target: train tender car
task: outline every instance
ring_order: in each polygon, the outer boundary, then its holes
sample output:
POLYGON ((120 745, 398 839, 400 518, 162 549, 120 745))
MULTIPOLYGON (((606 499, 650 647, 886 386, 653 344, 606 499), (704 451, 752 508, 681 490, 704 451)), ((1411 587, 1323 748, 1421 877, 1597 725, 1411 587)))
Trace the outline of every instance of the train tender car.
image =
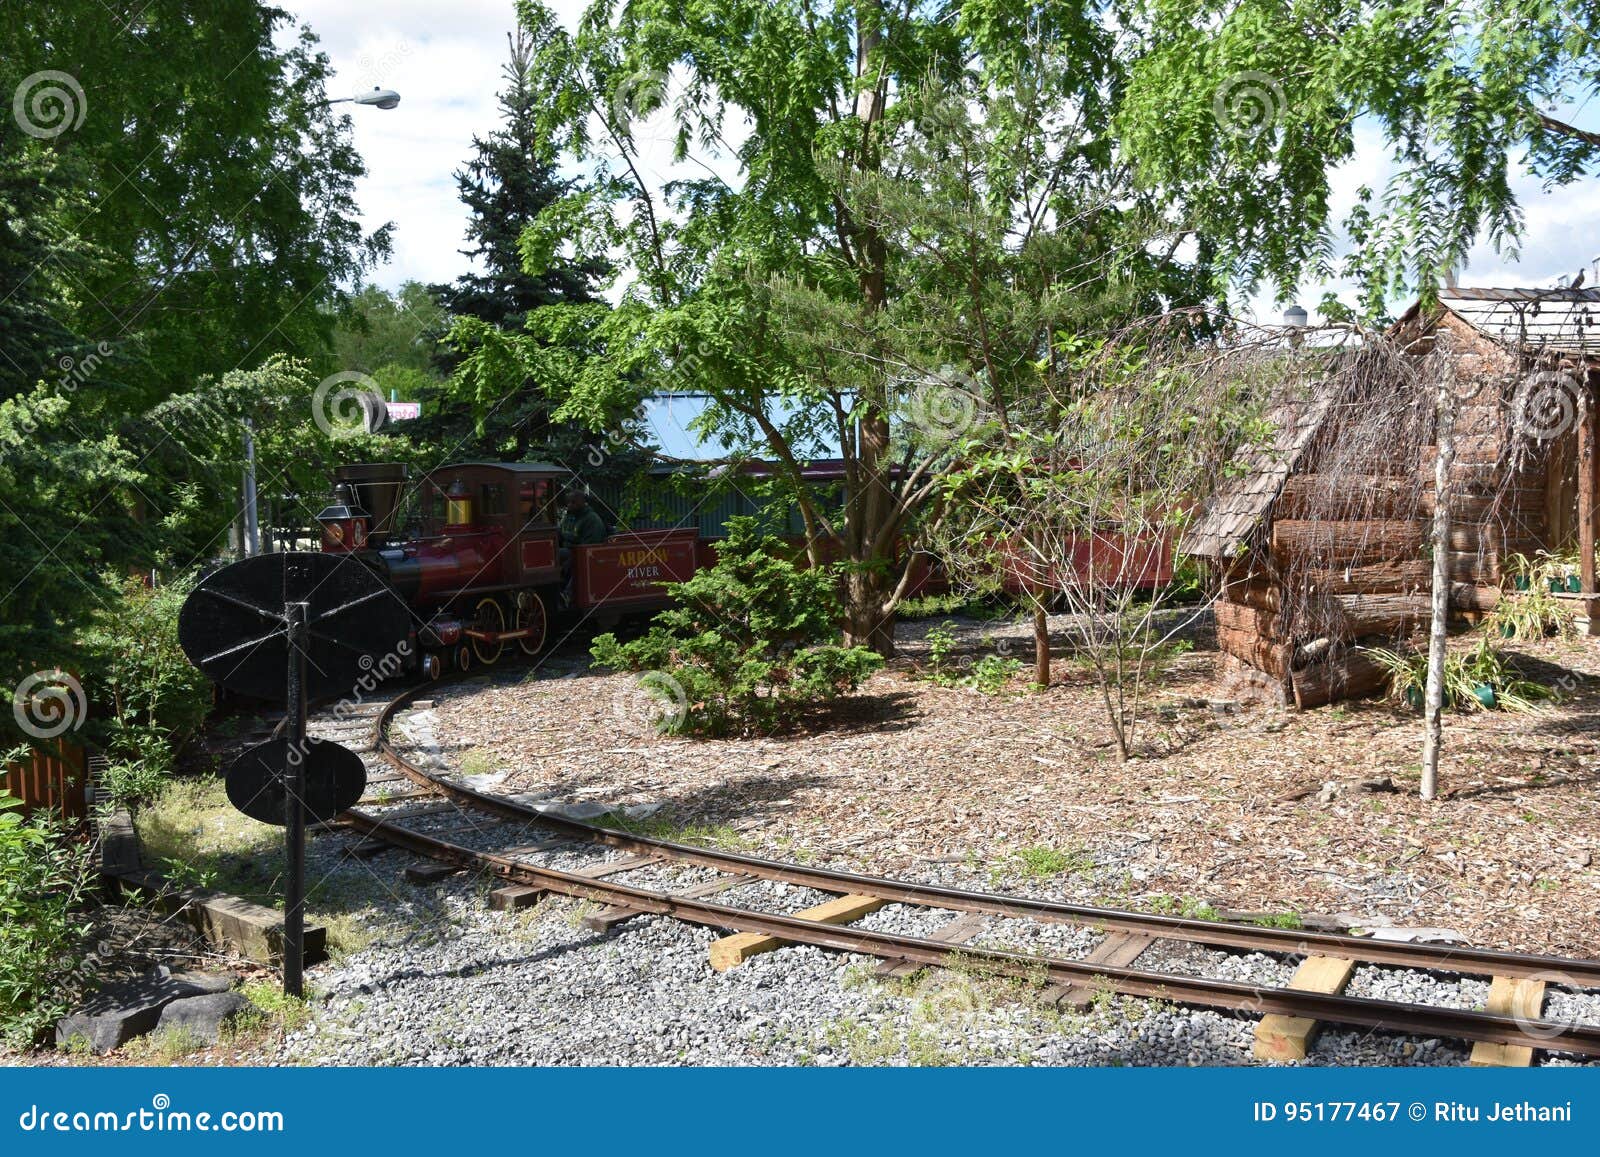
POLYGON ((350 554, 379 573, 416 613, 412 651, 427 675, 493 664, 512 646, 529 656, 537 655, 549 638, 552 618, 585 617, 607 626, 625 614, 654 612, 669 604, 662 583, 687 580, 695 571, 699 544, 697 530, 625 532, 570 551, 570 583, 565 578, 557 528, 560 495, 576 481, 569 470, 552 464, 467 462, 435 469, 412 485, 402 464, 359 464, 334 471, 335 500, 318 515, 323 551, 350 554), (409 507, 411 515, 401 530, 401 513, 409 507))

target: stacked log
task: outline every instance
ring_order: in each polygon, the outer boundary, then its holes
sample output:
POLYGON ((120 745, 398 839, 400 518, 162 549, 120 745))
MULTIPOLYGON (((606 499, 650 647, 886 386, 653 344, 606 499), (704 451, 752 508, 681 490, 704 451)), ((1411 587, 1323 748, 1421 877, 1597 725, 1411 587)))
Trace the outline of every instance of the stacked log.
POLYGON ((1217 642, 1219 649, 1276 678, 1288 678, 1294 647, 1279 638, 1280 622, 1278 615, 1224 599, 1214 605, 1217 642))
POLYGON ((1420 555, 1426 531, 1424 521, 1411 519, 1334 521, 1292 520, 1275 520, 1272 526, 1272 548, 1275 560, 1286 569, 1296 564, 1327 567, 1391 562, 1414 559, 1420 555))
POLYGON ((1293 697, 1297 708, 1304 709, 1324 705, 1340 699, 1361 697, 1383 689, 1388 684, 1388 672, 1357 647, 1343 651, 1326 662, 1315 663, 1293 671, 1290 679, 1293 697))

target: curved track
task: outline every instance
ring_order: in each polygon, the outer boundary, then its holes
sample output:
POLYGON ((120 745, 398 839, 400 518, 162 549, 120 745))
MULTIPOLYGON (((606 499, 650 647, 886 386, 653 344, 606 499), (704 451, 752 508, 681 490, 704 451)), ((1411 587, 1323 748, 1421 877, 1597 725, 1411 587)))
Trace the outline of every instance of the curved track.
POLYGON ((631 853, 614 874, 665 861, 725 873, 727 882, 676 893, 638 887, 603 878, 608 872, 566 872, 518 857, 541 846, 485 852, 406 827, 358 808, 345 815, 351 825, 377 839, 444 863, 537 889, 606 904, 614 922, 632 915, 659 914, 701 925, 923 965, 947 964, 954 952, 999 974, 1094 987, 1239 1013, 1276 1014, 1378 1029, 1529 1047, 1538 1050, 1600 1057, 1600 1027, 1227 981, 1179 973, 1147 971, 1114 963, 1033 956, 833 924, 716 903, 705 896, 748 880, 764 880, 931 909, 1058 923, 1219 948, 1301 957, 1339 957, 1372 964, 1457 974, 1545 980, 1575 988, 1600 988, 1600 961, 1452 946, 1378 941, 1354 936, 1197 920, 982 893, 784 863, 639 835, 479 791, 427 770, 408 758, 389 737, 389 723, 428 686, 409 689, 385 705, 375 718, 371 739, 374 749, 407 779, 456 808, 552 833, 546 845, 580 841, 631 853))

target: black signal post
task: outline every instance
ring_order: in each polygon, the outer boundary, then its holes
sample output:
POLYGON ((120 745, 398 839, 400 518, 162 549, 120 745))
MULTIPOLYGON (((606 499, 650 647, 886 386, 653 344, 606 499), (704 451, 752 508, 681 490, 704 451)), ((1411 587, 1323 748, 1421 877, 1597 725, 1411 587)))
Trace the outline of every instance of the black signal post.
POLYGON ((206 576, 189 595, 179 616, 179 641, 190 661, 216 683, 238 694, 286 704, 284 732, 241 753, 229 767, 226 778, 229 798, 240 811, 259 822, 284 825, 286 858, 285 915, 282 939, 284 992, 297 998, 303 994, 306 824, 309 818, 326 822, 359 800, 365 788, 365 770, 359 756, 331 740, 307 739, 307 703, 350 691, 366 673, 408 653, 410 616, 404 603, 361 562, 348 556, 320 553, 276 552, 243 559, 206 576))
POLYGON ((305 769, 307 758, 306 727, 307 705, 306 680, 308 632, 308 603, 291 601, 284 607, 287 631, 286 720, 289 740, 284 767, 286 872, 283 985, 286 996, 303 997, 305 866, 305 769))

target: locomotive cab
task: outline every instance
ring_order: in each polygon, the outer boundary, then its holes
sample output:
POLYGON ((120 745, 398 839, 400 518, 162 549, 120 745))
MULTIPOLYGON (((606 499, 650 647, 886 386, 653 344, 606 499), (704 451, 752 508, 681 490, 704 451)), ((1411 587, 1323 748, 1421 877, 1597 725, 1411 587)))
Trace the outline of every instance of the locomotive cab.
POLYGON ((319 516, 324 551, 354 553, 385 578, 395 593, 417 612, 416 638, 425 670, 466 668, 497 662, 508 645, 534 656, 543 646, 547 631, 547 608, 556 604, 561 582, 554 497, 572 476, 566 469, 551 464, 466 462, 435 469, 417 480, 411 530, 397 534, 394 529, 406 480, 405 467, 394 464, 346 466, 335 473, 335 499, 319 516))

